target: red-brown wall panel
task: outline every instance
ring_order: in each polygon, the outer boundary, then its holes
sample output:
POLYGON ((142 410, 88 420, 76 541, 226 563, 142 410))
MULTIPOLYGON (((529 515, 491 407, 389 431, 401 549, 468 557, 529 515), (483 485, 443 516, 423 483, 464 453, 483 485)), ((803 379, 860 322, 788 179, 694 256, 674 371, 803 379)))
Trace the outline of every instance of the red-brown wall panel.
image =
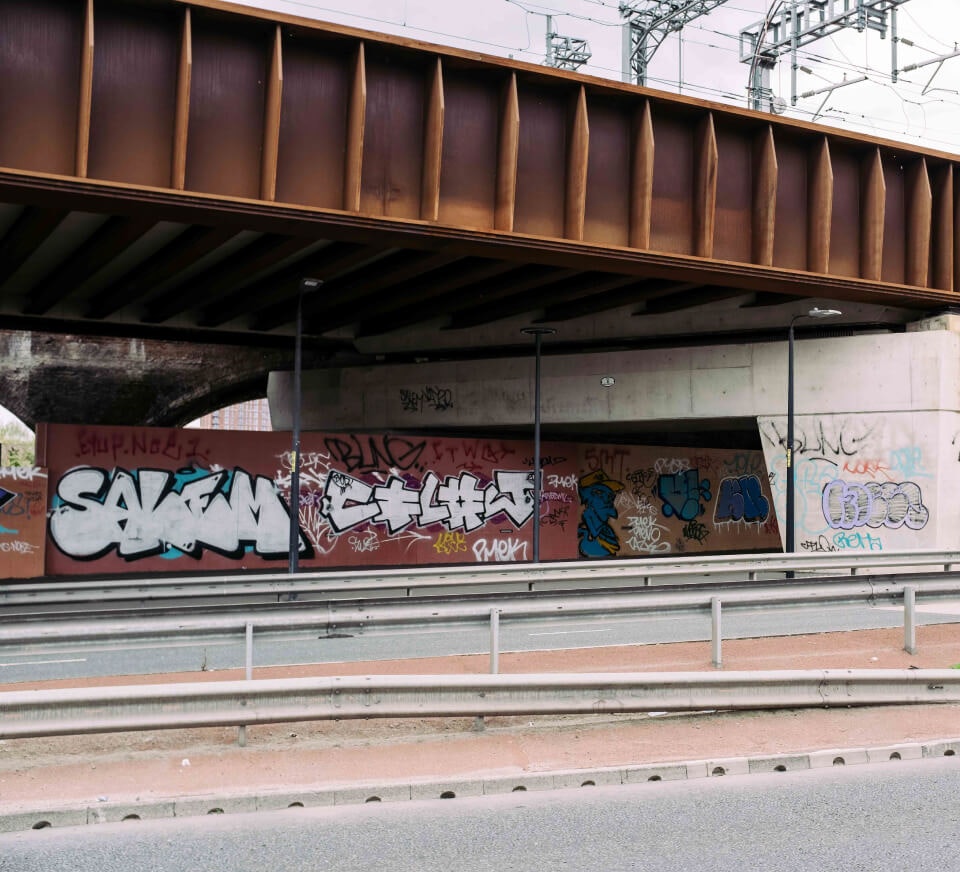
POLYGON ((753 141, 742 128, 732 129, 725 125, 718 125, 716 130, 718 154, 717 199, 716 206, 713 256, 718 259, 745 262, 751 262, 751 246, 753 191, 753 141))
POLYGON ((809 144, 795 139, 775 137, 778 168, 778 178, 774 246, 774 266, 799 270, 807 269, 808 193, 808 178, 809 144))
POLYGON ((186 189, 201 192, 252 198, 259 198, 260 190, 265 98, 271 31, 267 28, 231 26, 228 31, 218 16, 193 15, 193 64, 191 80, 189 124, 187 147, 186 189))
POLYGON ((95 29, 92 110, 88 175, 95 178, 161 187, 170 187, 171 175, 178 58, 182 15, 115 4, 100 1, 95 6, 95 29))
POLYGON ((75 166, 80 80, 81 51, 83 42, 85 4, 72 0, 0 0, 0 165, 26 170, 59 174, 72 174, 75 166))
POLYGON ((661 115, 655 112, 653 118, 655 149, 653 201, 651 228, 651 249, 682 254, 692 254, 694 169, 693 133, 694 127, 689 118, 680 118, 670 115, 661 115))
POLYGON ((631 118, 622 103, 613 104, 593 97, 588 100, 590 138, 584 237, 586 241, 622 246, 629 245, 630 196, 631 188, 631 118))
POLYGON ((901 284, 905 282, 906 226, 905 197, 905 181, 903 168, 895 157, 885 155, 883 160, 884 178, 886 189, 882 275, 883 281, 901 284))
POLYGON ((420 217, 423 165, 424 117, 428 81, 425 70, 406 65, 406 58, 387 52, 379 54, 371 50, 367 55, 367 102, 360 203, 362 212, 379 216, 416 219, 420 217))
POLYGON ((18 467, 14 468, 0 468, 0 579, 42 577, 45 567, 47 486, 48 482, 47 470, 37 467, 18 467))
POLYGON ((830 250, 830 274, 860 276, 861 228, 861 194, 862 156, 852 151, 837 148, 832 150, 832 162, 834 177, 834 193, 830 250))
POLYGON ((564 234, 566 178, 567 174, 567 146, 571 92, 526 84, 521 80, 519 92, 519 106, 520 126, 515 219, 514 230, 520 233, 563 238, 564 234))
POLYGON ((496 201, 497 166, 501 92, 504 82, 486 77, 480 80, 474 72, 446 70, 444 76, 445 109, 440 182, 439 222, 487 230, 493 227, 496 201))
POLYGON ((299 32, 293 38, 285 34, 283 45, 283 84, 276 197, 278 201, 339 209, 343 207, 347 112, 353 58, 333 49, 332 44, 310 39, 299 32))
MULTIPOLYGON (((40 425, 37 454, 49 465, 51 509, 47 541, 47 574, 76 574, 284 568, 289 555, 290 434, 62 425, 40 425)), ((532 445, 525 441, 427 436, 311 433, 303 434, 298 518, 304 567, 464 564, 529 560, 532 556, 532 445)), ((754 551, 779 548, 779 536, 762 452, 560 443, 542 445, 541 555, 545 560, 592 559, 710 551, 754 551)))

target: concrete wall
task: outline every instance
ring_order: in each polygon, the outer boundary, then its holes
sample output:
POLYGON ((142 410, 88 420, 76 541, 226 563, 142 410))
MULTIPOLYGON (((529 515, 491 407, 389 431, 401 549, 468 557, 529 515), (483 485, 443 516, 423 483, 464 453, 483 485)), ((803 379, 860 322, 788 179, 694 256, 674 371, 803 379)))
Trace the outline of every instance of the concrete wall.
MULTIPOLYGON (((757 417, 785 415, 787 396, 787 343, 779 342, 543 357, 541 379, 541 413, 544 424, 601 424, 757 417), (604 388, 602 378, 613 377, 614 385, 604 388)), ((305 372, 303 384, 303 421, 306 429, 402 429, 531 424, 533 413, 534 359, 530 356, 508 359, 370 367, 305 372)), ((795 398, 797 414, 960 410, 960 336, 944 329, 891 334, 882 333, 825 339, 797 338, 795 345, 795 398)), ((273 372, 267 389, 276 428, 290 426, 290 372, 273 372)))
MULTIPOLYGON (((882 550, 956 547, 960 530, 955 496, 960 478, 960 466, 949 450, 950 420, 959 424, 956 413, 924 412, 856 413, 799 416, 795 421, 796 511, 796 549, 805 551, 882 550)), ((784 517, 786 476, 785 419, 763 417, 760 421, 763 445, 778 517, 784 517)))
MULTIPOLYGON (((585 423, 755 415, 754 376, 759 346, 722 346, 705 348, 543 357, 541 380, 541 412, 544 423, 585 423), (602 378, 614 376, 614 386, 604 387, 602 378)), ((439 427, 522 426, 532 422, 535 362, 531 356, 508 359, 370 367, 306 372, 303 381, 303 419, 306 429, 379 429, 439 427)), ((275 427, 290 427, 291 373, 273 372, 267 388, 275 427)))
MULTIPOLYGON (((876 550, 960 547, 960 505, 956 498, 960 477, 957 440, 960 435, 960 337, 954 331, 956 319, 949 316, 920 323, 906 334, 851 338, 804 344, 804 357, 797 356, 798 397, 795 434, 797 548, 809 551, 876 550)), ((779 518, 785 510, 785 416, 760 415, 759 425, 779 518)))

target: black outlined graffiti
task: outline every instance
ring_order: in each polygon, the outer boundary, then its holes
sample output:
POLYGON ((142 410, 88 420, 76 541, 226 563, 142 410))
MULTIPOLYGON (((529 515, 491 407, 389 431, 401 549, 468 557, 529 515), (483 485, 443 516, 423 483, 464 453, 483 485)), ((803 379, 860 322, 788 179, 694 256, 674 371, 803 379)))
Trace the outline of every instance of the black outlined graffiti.
MULTIPOLYGON (((824 420, 820 419, 813 422, 798 422, 794 436, 794 453, 799 457, 809 455, 817 457, 832 458, 843 456, 854 456, 873 436, 877 425, 872 423, 824 420)), ((771 444, 786 448, 786 434, 781 432, 776 422, 770 421, 766 428, 761 428, 761 435, 771 444)))
POLYGON ((658 476, 656 470, 651 467, 646 469, 636 469, 628 473, 626 477, 633 487, 632 490, 633 495, 638 498, 646 494, 651 494, 655 495, 658 476))
POLYGON ((929 518, 929 510, 923 505, 921 489, 915 482, 896 483, 886 482, 852 483, 837 479, 824 486, 822 497, 822 509, 825 520, 831 528, 848 530, 865 526, 873 528, 884 527, 895 529, 906 526, 910 530, 919 530, 926 526, 929 518))
POLYGON ((422 390, 416 391, 400 388, 400 400, 403 411, 416 413, 421 412, 428 408, 434 411, 444 412, 454 408, 452 389, 434 386, 425 386, 422 390))
POLYGON ((707 479, 700 479, 699 470, 689 469, 678 473, 662 474, 658 480, 657 491, 659 498, 663 501, 662 512, 667 517, 675 516, 681 520, 688 521, 705 513, 705 507, 701 502, 711 500, 710 483, 707 479))
POLYGON ((483 486, 473 473, 462 472, 457 476, 446 476, 442 481, 434 472, 428 472, 418 487, 397 476, 391 476, 383 486, 369 484, 340 471, 331 470, 323 494, 321 511, 335 533, 339 534, 367 522, 385 525, 391 536, 413 524, 419 527, 441 524, 448 530, 473 531, 497 515, 504 514, 518 527, 522 526, 533 514, 533 482, 530 471, 494 471, 494 481, 483 486))
MULTIPOLYGON (((546 455, 540 457, 540 466, 543 470, 546 466, 559 465, 566 462, 567 458, 563 456, 546 455)), ((521 465, 531 467, 534 465, 534 458, 530 456, 522 458, 521 465)))
POLYGON ((769 502, 762 492, 761 482, 756 475, 725 478, 721 481, 714 510, 714 523, 722 523, 732 521, 762 522, 769 516, 769 502))
POLYGON ((378 471, 387 473, 393 470, 402 471, 421 468, 419 462, 427 443, 423 440, 409 439, 401 436, 365 437, 351 435, 347 436, 326 437, 325 448, 332 464, 339 464, 347 474, 378 471))
POLYGON ((699 521, 694 519, 687 522, 682 530, 682 534, 685 539, 698 542, 702 544, 710 534, 709 529, 699 521))
MULTIPOLYGON (((238 559, 249 548, 262 557, 280 558, 288 555, 290 524, 288 508, 271 478, 253 476, 238 467, 231 472, 187 469, 175 473, 153 469, 107 471, 92 467, 79 467, 68 472, 59 480, 49 521, 49 533, 58 550, 81 561, 96 559, 115 549, 118 555, 130 561, 156 555, 201 557, 205 549, 238 559)), ((311 556, 311 549, 301 535, 300 553, 311 556)))
POLYGON ((836 552, 840 550, 837 546, 831 543, 822 533, 817 539, 811 539, 805 540, 800 543, 801 550, 809 552, 822 553, 836 552))

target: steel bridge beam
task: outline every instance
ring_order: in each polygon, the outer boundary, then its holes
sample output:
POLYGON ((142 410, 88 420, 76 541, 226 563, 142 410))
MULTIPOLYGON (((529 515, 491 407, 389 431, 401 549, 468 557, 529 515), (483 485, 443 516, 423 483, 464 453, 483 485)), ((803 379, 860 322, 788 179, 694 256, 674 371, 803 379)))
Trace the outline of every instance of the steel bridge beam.
MULTIPOLYGON (((132 336, 139 329, 227 329, 244 334, 289 329, 288 290, 273 298, 270 276, 296 276, 297 265, 353 245, 357 258, 334 257, 338 293, 316 300, 314 327, 364 320, 363 306, 350 311, 352 273, 383 257, 415 266, 363 288, 370 314, 390 311, 403 324, 450 295, 450 272, 482 262, 494 275, 511 267, 609 274, 614 292, 664 279, 691 287, 785 293, 927 310, 953 305, 959 272, 955 156, 686 98, 657 95, 622 84, 207 0, 0 1, 0 165, 0 250, 11 256, 0 268, 0 304, 11 327, 20 319, 122 323, 132 336), (406 282, 436 289, 413 294, 409 313, 391 289, 406 282), (177 269, 171 270, 163 251, 175 252, 177 269)), ((532 313, 551 305, 545 293, 527 298, 532 313)), ((390 327, 370 317, 366 329, 390 327)))

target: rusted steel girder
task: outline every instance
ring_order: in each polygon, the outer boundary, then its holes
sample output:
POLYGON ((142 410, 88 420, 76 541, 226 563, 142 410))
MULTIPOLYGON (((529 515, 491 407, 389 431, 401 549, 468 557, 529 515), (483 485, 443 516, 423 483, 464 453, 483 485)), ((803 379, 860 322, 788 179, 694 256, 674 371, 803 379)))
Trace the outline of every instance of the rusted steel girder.
MULTIPOLYGON (((626 270, 647 279, 682 273, 686 280, 775 290, 779 274, 789 289, 821 273, 832 296, 858 298, 860 284, 908 306, 950 303, 960 281, 955 156, 582 76, 207 0, 0 0, 0 168, 178 192, 194 208, 197 194, 231 200, 231 209, 262 213, 268 203, 327 225, 362 218, 364 243, 381 220, 387 243, 400 225, 411 236, 483 243, 462 253, 481 257, 490 243, 584 253, 622 265, 642 251, 651 268, 626 270)), ((166 316, 168 307, 154 303, 153 316, 166 316)))

